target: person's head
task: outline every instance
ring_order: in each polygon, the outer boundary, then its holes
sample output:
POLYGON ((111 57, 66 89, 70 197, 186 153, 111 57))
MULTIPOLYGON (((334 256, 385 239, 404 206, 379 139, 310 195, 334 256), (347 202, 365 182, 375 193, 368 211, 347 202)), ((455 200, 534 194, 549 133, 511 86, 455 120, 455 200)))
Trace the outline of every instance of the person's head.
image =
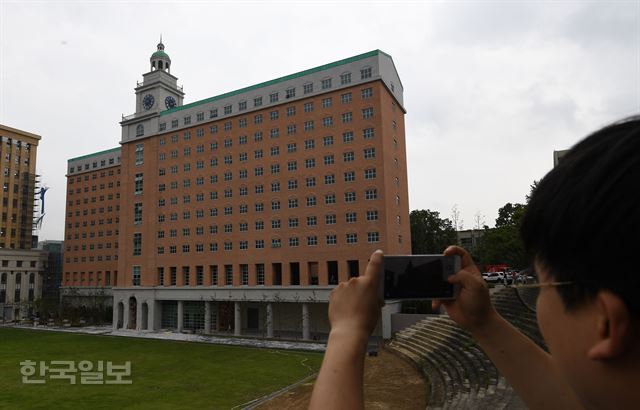
POLYGON ((576 359, 582 353, 594 360, 613 360, 630 352, 625 346, 636 332, 640 318, 640 175, 640 116, 625 119, 595 132, 574 146, 540 182, 532 194, 523 217, 521 231, 524 246, 544 281, 567 282, 571 284, 541 290, 538 302, 538 317, 541 330, 553 354, 555 349, 576 359), (574 341, 574 352, 570 352, 572 338, 582 337, 590 339, 580 346, 581 341, 574 341), (563 328, 571 325, 573 319, 581 321, 575 329, 563 328), (617 339, 603 341, 615 332, 617 339), (629 332, 619 332, 624 326, 629 332), (567 323, 559 323, 566 318, 567 323), (557 334, 564 331, 564 336, 557 334))

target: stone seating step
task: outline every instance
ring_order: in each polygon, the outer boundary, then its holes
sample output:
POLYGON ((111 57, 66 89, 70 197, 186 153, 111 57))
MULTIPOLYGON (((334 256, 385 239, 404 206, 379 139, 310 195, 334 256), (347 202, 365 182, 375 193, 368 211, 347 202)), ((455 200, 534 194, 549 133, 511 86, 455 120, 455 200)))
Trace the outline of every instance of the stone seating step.
POLYGON ((412 340, 405 340, 405 345, 413 348, 417 352, 422 352, 422 357, 427 360, 431 361, 434 365, 433 367, 435 371, 442 373, 445 383, 446 403, 453 405, 457 405, 460 400, 461 396, 464 392, 462 377, 455 365, 451 362, 450 358, 445 357, 437 351, 425 351, 423 346, 412 340))
POLYGON ((432 349, 443 352, 448 360, 454 361, 463 378, 463 384, 465 391, 464 402, 468 401, 472 402, 476 400, 479 388, 482 383, 480 379, 484 378, 472 360, 461 351, 454 346, 450 346, 447 342, 440 339, 434 335, 430 338, 420 334, 415 334, 413 337, 416 342, 425 348, 425 350, 432 349))

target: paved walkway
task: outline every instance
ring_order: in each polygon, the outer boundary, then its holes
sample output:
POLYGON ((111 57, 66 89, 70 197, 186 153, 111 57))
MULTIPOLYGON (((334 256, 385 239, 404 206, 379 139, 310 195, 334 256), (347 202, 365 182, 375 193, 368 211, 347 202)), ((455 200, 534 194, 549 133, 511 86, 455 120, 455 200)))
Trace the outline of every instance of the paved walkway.
POLYGON ((165 340, 218 344, 262 348, 324 352, 327 345, 323 343, 281 340, 272 340, 252 338, 246 338, 230 336, 211 336, 192 334, 187 334, 165 331, 139 331, 118 329, 114 330, 112 326, 96 326, 74 327, 46 326, 42 325, 36 326, 9 324, 5 324, 0 327, 9 327, 34 330, 64 332, 70 333, 113 336, 165 340))

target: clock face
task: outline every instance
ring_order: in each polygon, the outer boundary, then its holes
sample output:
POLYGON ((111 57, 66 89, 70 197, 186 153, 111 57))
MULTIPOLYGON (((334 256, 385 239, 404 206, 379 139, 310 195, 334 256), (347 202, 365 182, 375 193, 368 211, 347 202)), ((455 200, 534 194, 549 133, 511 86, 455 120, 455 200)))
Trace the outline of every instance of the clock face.
POLYGON ((169 109, 174 108, 176 105, 176 100, 171 96, 167 96, 165 99, 165 104, 168 110, 169 109))
POLYGON ((154 95, 148 94, 144 96, 143 101, 143 106, 145 110, 147 110, 151 109, 154 104, 155 100, 153 96, 154 95))

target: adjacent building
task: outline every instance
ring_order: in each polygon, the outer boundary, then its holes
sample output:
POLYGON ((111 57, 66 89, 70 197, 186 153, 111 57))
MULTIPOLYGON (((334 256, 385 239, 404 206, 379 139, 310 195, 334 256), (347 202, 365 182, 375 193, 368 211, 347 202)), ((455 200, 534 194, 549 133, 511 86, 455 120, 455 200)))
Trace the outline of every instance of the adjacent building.
POLYGON ((410 254, 410 238, 404 121, 403 88, 391 56, 377 50, 184 105, 184 92, 171 72, 171 61, 161 42, 150 60, 150 70, 136 86, 136 113, 122 118, 121 148, 69 160, 64 286, 78 291, 91 288, 112 288, 114 312, 113 327, 142 330, 165 329, 211 332, 232 330, 236 335, 291 336, 312 339, 328 331, 327 306, 330 290, 340 282, 363 273, 371 253, 377 248, 393 254, 410 254))
POLYGON ((33 313, 34 301, 40 297, 42 285, 42 275, 47 253, 33 249, 38 237, 33 235, 35 198, 37 189, 36 160, 37 147, 41 136, 6 126, 0 124, 0 158, 2 170, 0 177, 2 188, 0 199, 2 203, 2 219, 0 223, 0 320, 11 321, 29 317, 33 313))

